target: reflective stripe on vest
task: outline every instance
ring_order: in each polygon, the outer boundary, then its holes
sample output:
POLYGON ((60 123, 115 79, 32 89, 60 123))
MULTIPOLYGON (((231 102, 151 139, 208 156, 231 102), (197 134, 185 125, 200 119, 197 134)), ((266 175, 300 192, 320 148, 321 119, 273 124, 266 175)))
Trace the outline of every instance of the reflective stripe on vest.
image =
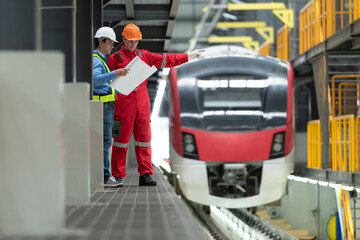
MULTIPOLYGON (((108 95, 93 95, 93 100, 99 100, 105 103, 106 102, 111 102, 116 100, 116 93, 114 89, 112 88, 111 87, 112 93, 108 95)), ((93 53, 93 57, 96 57, 100 59, 103 63, 106 68, 108 73, 111 72, 108 66, 104 60, 103 60, 101 56, 95 53, 94 55, 93 53)))
POLYGON ((111 87, 112 93, 113 94, 105 95, 93 95, 93 100, 99 100, 105 103, 106 102, 111 102, 116 100, 116 93, 114 89, 112 88, 111 87))
POLYGON ((150 147, 151 146, 151 142, 141 142, 135 141, 135 146, 146 147, 150 147))
POLYGON ((114 140, 113 145, 113 146, 123 148, 127 148, 128 146, 128 144, 127 143, 123 143, 115 142, 114 140))
POLYGON ((161 66, 161 68, 165 68, 166 66, 166 54, 163 54, 163 60, 161 66))

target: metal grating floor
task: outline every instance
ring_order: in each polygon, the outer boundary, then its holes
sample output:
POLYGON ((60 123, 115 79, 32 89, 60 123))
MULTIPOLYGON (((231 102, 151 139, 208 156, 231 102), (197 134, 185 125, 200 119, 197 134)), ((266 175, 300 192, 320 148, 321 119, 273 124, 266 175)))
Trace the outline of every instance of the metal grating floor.
POLYGON ((31 240, 35 239, 48 240, 122 240, 162 240, 178 240, 205 239, 205 237, 195 221, 183 204, 181 200, 175 193, 159 169, 155 168, 153 178, 159 184, 155 187, 138 187, 138 174, 135 167, 127 168, 127 176, 125 179, 123 187, 115 189, 107 189, 103 192, 97 192, 92 195, 91 204, 66 208, 66 229, 62 235, 58 236, 36 237, 6 237, 0 238, 2 240, 31 240))

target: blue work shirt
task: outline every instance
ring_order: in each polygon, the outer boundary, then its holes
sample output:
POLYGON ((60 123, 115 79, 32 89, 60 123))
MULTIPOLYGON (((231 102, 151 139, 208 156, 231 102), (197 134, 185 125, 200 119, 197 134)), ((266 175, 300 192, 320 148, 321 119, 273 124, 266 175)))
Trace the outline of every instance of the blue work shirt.
MULTIPOLYGON (((110 81, 116 77, 115 71, 108 72, 104 64, 99 58, 94 56, 93 59, 93 92, 100 95, 111 94, 111 89, 109 85, 110 81)), ((102 57, 105 62, 107 62, 107 58, 100 52, 96 50, 94 50, 94 54, 98 54, 101 58, 102 57)))

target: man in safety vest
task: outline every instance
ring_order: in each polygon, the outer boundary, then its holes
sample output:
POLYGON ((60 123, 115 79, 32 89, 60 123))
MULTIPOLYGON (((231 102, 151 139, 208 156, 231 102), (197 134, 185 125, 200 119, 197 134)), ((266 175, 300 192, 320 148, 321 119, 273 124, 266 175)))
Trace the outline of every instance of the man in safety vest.
MULTIPOLYGON (((120 137, 114 139, 112 151, 112 157, 111 161, 112 173, 116 180, 121 181, 126 175, 126 157, 130 138, 133 131, 135 141, 135 149, 138 166, 138 172, 140 173, 139 182, 139 186, 156 186, 157 183, 150 177, 153 173, 153 169, 151 161, 151 140, 150 117, 150 102, 147 90, 147 79, 127 96, 120 93, 117 94, 117 99, 115 105, 115 119, 121 121, 120 137)), ((107 62, 109 66, 112 70, 126 67, 128 63, 137 56, 150 66, 154 66, 160 68, 169 67, 173 67, 187 62, 189 58, 195 58, 201 56, 201 50, 196 51, 189 54, 185 53, 181 54, 155 54, 145 50, 137 50, 138 41, 142 39, 142 35, 138 26, 132 23, 125 26, 122 33, 122 37, 123 43, 120 50, 110 56, 107 62)))
POLYGON ((124 183, 116 181, 116 180, 111 174, 109 170, 109 152, 112 142, 112 129, 114 121, 114 106, 116 98, 116 91, 110 87, 109 84, 112 80, 118 76, 125 76, 129 70, 121 68, 111 71, 106 62, 107 60, 106 55, 109 55, 112 51, 114 47, 114 42, 117 42, 115 33, 111 27, 100 27, 94 36, 95 48, 93 55, 93 100, 101 100, 103 103, 103 120, 104 160, 104 187, 120 187, 124 183))

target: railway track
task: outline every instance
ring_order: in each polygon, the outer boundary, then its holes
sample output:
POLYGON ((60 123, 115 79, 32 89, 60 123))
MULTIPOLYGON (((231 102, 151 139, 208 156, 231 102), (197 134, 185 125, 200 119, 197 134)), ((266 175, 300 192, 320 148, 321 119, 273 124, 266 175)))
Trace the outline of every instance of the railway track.
POLYGON ((244 209, 229 209, 219 208, 211 206, 208 211, 206 207, 184 200, 186 204, 190 209, 194 216, 197 220, 208 239, 225 240, 231 239, 232 240, 236 239, 247 240, 296 240, 298 239, 285 232, 249 211, 244 209))
POLYGON ((296 240, 298 239, 268 222, 267 220, 263 219, 255 214, 251 210, 241 209, 230 209, 220 208, 213 206, 208 207, 189 201, 183 196, 176 180, 176 176, 166 172, 162 169, 165 175, 167 176, 170 183, 173 187, 175 192, 184 200, 184 202, 199 224, 207 239, 214 240, 233 240, 237 239, 242 240, 296 240))

